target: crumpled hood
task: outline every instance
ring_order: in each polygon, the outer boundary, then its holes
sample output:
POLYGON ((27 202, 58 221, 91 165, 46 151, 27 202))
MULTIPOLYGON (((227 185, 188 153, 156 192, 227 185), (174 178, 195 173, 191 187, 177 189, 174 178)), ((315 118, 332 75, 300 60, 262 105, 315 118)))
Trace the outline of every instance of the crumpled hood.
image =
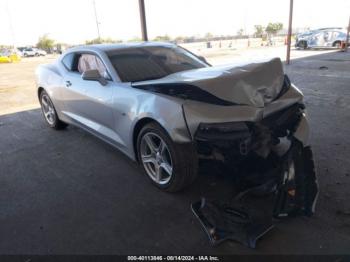
POLYGON ((267 61, 236 66, 230 65, 209 67, 185 71, 172 74, 160 79, 133 83, 133 87, 162 85, 167 84, 185 84, 197 87, 211 94, 220 99, 237 104, 254 106, 255 107, 263 107, 273 101, 279 94, 283 86, 284 76, 283 67, 280 58, 275 58, 267 61))

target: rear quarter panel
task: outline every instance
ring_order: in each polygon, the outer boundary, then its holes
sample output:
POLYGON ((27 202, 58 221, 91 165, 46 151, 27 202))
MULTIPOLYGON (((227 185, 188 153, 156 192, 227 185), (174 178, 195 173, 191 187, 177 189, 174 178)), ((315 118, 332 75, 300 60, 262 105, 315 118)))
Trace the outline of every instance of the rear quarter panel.
POLYGON ((39 97, 39 89, 42 88, 48 93, 53 103, 58 114, 60 119, 66 120, 64 116, 60 113, 64 108, 63 100, 61 94, 61 89, 64 85, 64 81, 61 70, 59 69, 58 62, 51 64, 47 64, 39 65, 35 71, 36 79, 36 83, 38 95, 39 97))

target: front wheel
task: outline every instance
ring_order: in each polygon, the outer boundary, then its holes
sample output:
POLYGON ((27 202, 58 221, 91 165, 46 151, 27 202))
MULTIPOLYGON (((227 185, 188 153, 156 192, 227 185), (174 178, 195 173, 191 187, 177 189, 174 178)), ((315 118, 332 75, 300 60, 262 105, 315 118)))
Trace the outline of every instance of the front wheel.
POLYGON ((305 50, 306 48, 307 50, 308 46, 307 41, 300 41, 299 43, 299 47, 305 50))
POLYGON ((40 94, 40 101, 42 112, 47 124, 51 127, 57 130, 65 128, 67 124, 61 121, 58 117, 57 113, 51 100, 49 96, 46 91, 42 91, 40 94))
POLYGON ((341 48, 341 42, 338 41, 334 43, 333 46, 338 49, 341 48))
POLYGON ((137 143, 137 150, 139 163, 154 185, 165 191, 174 192, 181 190, 193 182, 197 174, 197 170, 198 162, 192 145, 182 145, 174 143, 163 128, 158 123, 150 123, 143 127, 138 136, 137 143))

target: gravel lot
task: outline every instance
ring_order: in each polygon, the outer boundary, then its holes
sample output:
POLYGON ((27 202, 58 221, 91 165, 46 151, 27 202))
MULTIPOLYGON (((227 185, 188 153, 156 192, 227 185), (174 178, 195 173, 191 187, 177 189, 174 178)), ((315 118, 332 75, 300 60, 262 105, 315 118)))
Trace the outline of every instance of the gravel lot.
MULTIPOLYGON (((147 178, 140 173, 137 166, 113 148, 77 128, 71 127, 59 133, 46 127, 39 110, 35 90, 33 73, 36 64, 52 61, 53 57, 24 59, 18 64, 0 64, 0 249, 1 254, 190 254, 350 254, 350 162, 349 158, 350 124, 350 53, 323 51, 292 51, 300 56, 304 53, 310 57, 295 59, 291 65, 284 68, 292 81, 304 92, 306 104, 310 115, 312 131, 311 142, 314 152, 321 191, 315 217, 309 218, 299 217, 282 221, 259 242, 256 250, 251 250, 235 242, 226 242, 217 247, 211 247, 206 236, 190 211, 190 203, 204 196, 214 198, 232 195, 232 177, 213 169, 202 171, 196 183, 185 191, 177 194, 161 193, 148 182, 147 178)), ((250 54, 234 54, 212 57, 208 59, 212 64, 244 60, 249 56, 256 57, 254 49, 250 54)), ((263 57, 277 54, 284 55, 279 48, 272 48, 267 52, 258 54, 263 57)))
POLYGON ((32 57, 24 58, 18 63, 4 64, 0 64, 0 115, 15 112, 31 109, 40 107, 36 93, 35 80, 35 68, 40 64, 53 62, 56 57, 50 55, 45 57, 32 57))

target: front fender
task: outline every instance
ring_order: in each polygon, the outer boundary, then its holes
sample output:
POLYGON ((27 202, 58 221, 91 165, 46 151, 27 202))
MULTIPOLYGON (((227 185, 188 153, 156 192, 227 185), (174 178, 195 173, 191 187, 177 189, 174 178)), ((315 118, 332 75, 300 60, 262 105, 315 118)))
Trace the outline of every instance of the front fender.
POLYGON ((306 113, 303 113, 303 115, 295 132, 293 135, 296 139, 302 143, 304 147, 308 146, 309 144, 309 124, 307 118, 306 113))
POLYGON ((178 99, 157 94, 152 94, 148 93, 144 98, 138 98, 144 102, 138 103, 141 107, 137 108, 136 117, 133 122, 133 130, 138 122, 143 119, 148 118, 152 119, 160 124, 167 132, 173 141, 177 143, 186 143, 192 141, 191 136, 187 128, 187 125, 184 116, 182 105, 182 101, 178 99))

